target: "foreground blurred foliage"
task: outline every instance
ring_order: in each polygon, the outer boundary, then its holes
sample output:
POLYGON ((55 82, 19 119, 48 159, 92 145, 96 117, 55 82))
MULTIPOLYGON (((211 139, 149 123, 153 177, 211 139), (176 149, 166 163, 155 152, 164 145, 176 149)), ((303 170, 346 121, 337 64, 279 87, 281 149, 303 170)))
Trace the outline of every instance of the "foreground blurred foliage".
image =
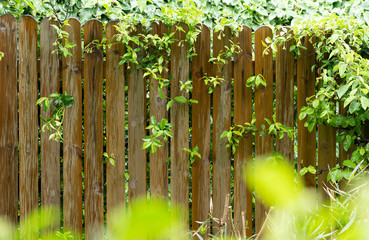
POLYGON ((368 239, 369 233, 369 211, 367 204, 369 197, 368 174, 364 171, 359 173, 349 182, 341 183, 340 189, 327 187, 325 197, 321 196, 317 197, 315 189, 308 189, 304 187, 303 183, 297 176, 289 165, 283 158, 274 156, 263 160, 257 159, 253 168, 249 166, 246 171, 246 178, 249 186, 255 185, 256 195, 263 199, 265 204, 271 208, 264 225, 264 230, 261 234, 261 239, 368 239), (257 173, 256 178, 253 178, 253 172, 257 173))
MULTIPOLYGON (((248 239, 294 239, 298 240, 311 239, 337 239, 341 240, 358 239, 368 239, 369 233, 369 210, 367 206, 369 199, 368 175, 364 170, 356 175, 352 181, 341 184, 343 189, 327 189, 325 200, 320 195, 318 200, 315 189, 307 189, 289 164, 283 158, 275 156, 264 159, 256 159, 254 166, 247 166, 245 173, 247 183, 250 187, 255 186, 256 196, 263 199, 264 203, 270 210, 260 234, 248 239)), ((159 239, 190 239, 190 233, 186 231, 183 223, 179 220, 181 213, 177 207, 168 207, 168 203, 155 200, 137 200, 127 209, 117 209, 113 214, 113 221, 109 234, 106 234, 106 239, 148 239, 152 240, 159 239)), ((29 236, 39 235, 41 239, 76 239, 71 233, 58 231, 52 233, 49 229, 54 225, 56 220, 51 217, 53 208, 46 208, 32 214, 25 220, 21 222, 21 231, 10 224, 4 219, 0 219, 0 239, 25 239, 29 236)), ((225 234, 217 235, 217 239, 228 239, 225 234)), ((236 238, 242 240, 247 238, 236 238)))

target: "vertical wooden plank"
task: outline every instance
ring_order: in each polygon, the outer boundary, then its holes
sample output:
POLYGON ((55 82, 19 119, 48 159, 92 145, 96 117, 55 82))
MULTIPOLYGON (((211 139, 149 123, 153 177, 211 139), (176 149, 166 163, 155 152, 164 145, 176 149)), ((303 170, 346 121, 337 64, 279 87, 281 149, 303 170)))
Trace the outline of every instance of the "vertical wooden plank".
POLYGON ((62 68, 63 90, 72 95, 75 101, 72 107, 66 109, 64 114, 63 131, 64 140, 63 145, 63 206, 64 228, 67 231, 71 231, 82 236, 82 149, 82 60, 81 37, 81 23, 76 19, 69 19, 69 25, 63 26, 63 30, 69 33, 68 42, 77 44, 74 48, 69 49, 73 56, 62 57, 62 68))
MULTIPOLYGON (((316 72, 315 67, 312 72, 312 66, 315 65, 315 50, 312 44, 309 40, 311 38, 302 38, 302 44, 307 50, 301 49, 301 53, 298 57, 297 62, 297 105, 298 117, 299 115, 302 107, 306 105, 306 99, 311 96, 315 94, 315 84, 316 72)), ((298 118, 298 164, 299 170, 304 167, 308 167, 310 165, 316 167, 316 131, 314 127, 311 133, 308 130, 304 125, 307 119, 301 120, 298 118)), ((315 176, 311 174, 305 174, 304 179, 307 185, 307 186, 315 188, 316 186, 315 176)))
MULTIPOLYGON (((277 46, 276 59, 276 121, 288 127, 294 127, 294 69, 295 65, 294 58, 294 52, 290 52, 290 47, 295 43, 292 39, 287 42, 283 42, 277 46)), ((276 143, 276 151, 284 156, 293 166, 294 160, 294 145, 293 141, 286 135, 281 139, 277 138, 276 143)), ((288 32, 290 28, 286 28, 288 32)), ((281 34, 282 30, 278 33, 281 34)), ((290 34, 289 32, 284 34, 290 34)))
MULTIPOLYGON (((146 135, 146 81, 143 75, 143 70, 132 65, 128 77, 128 142, 128 169, 130 177, 129 178, 129 201, 140 196, 145 198, 147 189, 146 177, 147 167, 147 161, 146 150, 142 149, 143 139, 146 135)), ((142 60, 145 54, 144 50, 137 52, 137 61, 142 60)), ((140 24, 134 34, 142 33, 143 31, 140 24)), ((139 46, 132 44, 132 50, 139 46)))
MULTIPOLYGON (((104 234, 103 190, 103 67, 102 63, 103 59, 103 50, 98 48, 93 44, 89 46, 89 50, 84 52, 84 110, 85 150, 85 160, 84 164, 85 174, 85 235, 86 239, 102 239, 104 234)), ((103 25, 97 20, 89 20, 84 27, 84 47, 96 40, 101 43, 103 36, 103 25)))
MULTIPOLYGON (((253 71, 252 66, 252 32, 249 27, 243 26, 238 36, 234 36, 234 43, 239 45, 242 52, 234 57, 234 125, 243 125, 244 123, 252 121, 252 88, 247 88, 246 85, 247 79, 252 76, 253 71)), ((246 189, 245 179, 243 171, 245 164, 250 164, 252 160, 252 133, 248 133, 244 137, 240 139, 239 145, 236 149, 234 157, 234 220, 238 231, 242 234, 242 212, 245 212, 245 219, 247 222, 246 236, 249 237, 252 235, 252 189, 246 189)))
MULTIPOLYGON (((171 115, 171 123, 173 124, 172 131, 174 138, 171 138, 171 200, 183 208, 183 214, 182 219, 188 228, 189 216, 189 154, 182 148, 189 148, 189 107, 187 103, 174 102, 171 108, 170 117, 171 115)), ((180 91, 180 82, 185 83, 189 78, 189 61, 187 57, 188 43, 184 41, 186 38, 186 34, 188 31, 188 27, 185 23, 180 23, 171 27, 171 31, 175 33, 173 38, 183 42, 179 47, 177 43, 173 43, 171 50, 171 72, 172 76, 171 85, 171 98, 182 96, 188 100, 188 94, 184 91, 180 91), (176 30, 176 26, 181 27, 184 31, 176 30)))
MULTIPOLYGON (((228 142, 226 138, 221 138, 222 133, 229 130, 231 126, 231 105, 232 87, 231 83, 232 79, 231 73, 231 64, 225 65, 218 63, 212 65, 214 75, 223 79, 220 85, 214 88, 213 93, 213 214, 215 218, 221 219, 224 211, 224 206, 226 203, 226 196, 231 193, 231 148, 227 148, 226 146, 228 142)), ((225 51, 225 46, 229 46, 232 39, 232 32, 229 27, 225 27, 224 32, 213 32, 213 56, 217 57, 220 53, 225 51)), ((213 229, 217 232, 219 227, 219 224, 214 223, 213 229)), ((227 222, 229 227, 230 227, 229 222, 227 222)))
MULTIPOLYGON (((165 145, 159 148, 158 148, 155 154, 150 153, 150 189, 151 197, 155 198, 160 197, 158 198, 168 199, 168 165, 166 160, 168 159, 168 143, 164 142, 162 138, 159 140, 165 145)), ((168 112, 166 109, 167 100, 160 97, 158 80, 150 78, 150 85, 149 89, 150 97, 150 116, 154 116, 159 123, 163 119, 168 119, 168 112)), ((161 23, 153 23, 151 27, 151 34, 155 35, 156 34, 160 37, 162 37, 164 33, 168 33, 168 29, 164 23, 160 22, 161 23)), ((164 70, 162 73, 162 77, 168 79, 168 71, 164 70)), ((168 97, 168 90, 166 86, 162 91, 163 95, 168 97)), ((167 55, 163 52, 162 52, 163 56, 167 55)), ((162 66, 166 68, 169 66, 162 66)))
POLYGON ((107 44, 112 44, 111 47, 106 49, 106 142, 108 155, 113 158, 115 162, 115 166, 107 162, 106 170, 107 186, 107 218, 108 230, 111 229, 111 215, 114 211, 114 208, 125 203, 125 136, 125 73, 123 64, 119 67, 120 57, 124 55, 124 46, 116 41, 114 35, 118 33, 115 27, 119 23, 115 21, 113 22, 109 22, 106 26, 106 32, 107 44))
POLYGON ((324 170, 318 176, 318 191, 320 196, 328 200, 329 196, 324 189, 328 187, 331 187, 327 181, 328 169, 332 169, 336 164, 336 128, 328 126, 324 124, 319 124, 318 129, 318 169, 324 170))
POLYGON ((8 14, 0 16, 0 52, 4 52, 4 56, 0 62, 0 134, 0 165, 2 166, 0 169, 0 192, 2 193, 0 196, 0 215, 8 217, 13 224, 17 224, 18 214, 18 131, 17 98, 17 20, 12 16, 8 14))
MULTIPOLYGON (((23 220, 34 210, 38 208, 38 123, 37 108, 36 104, 38 92, 37 83, 37 23, 33 17, 29 16, 23 16, 19 22, 19 110, 19 175, 20 218, 23 220)), ((31 234, 30 230, 31 225, 36 226, 37 222, 21 225, 21 235, 26 239, 38 239, 38 233, 31 234)))
MULTIPOLYGON (((261 127, 262 123, 267 127, 269 126, 264 119, 266 118, 272 120, 273 112, 273 55, 271 51, 269 54, 264 54, 265 47, 262 43, 268 37, 273 38, 272 30, 266 26, 262 26, 256 30, 255 35, 255 76, 262 75, 266 83, 266 87, 260 84, 256 89, 255 96, 255 107, 256 125, 259 132, 262 128, 261 127)), ((262 136, 258 133, 255 134, 255 154, 256 160, 265 156, 272 154, 273 150, 273 139, 270 135, 262 136)), ((262 200, 256 197, 255 212, 255 230, 257 234, 260 231, 261 227, 264 222, 267 212, 266 207, 262 204, 262 200)), ((256 177, 257 173, 255 173, 256 177)))
MULTIPOLYGON (((60 155, 60 146, 59 142, 49 140, 50 132, 46 131, 41 133, 41 202, 42 206, 52 206, 53 208, 52 212, 47 212, 45 217, 55 219, 56 226, 51 226, 51 230, 58 230, 60 226, 60 155)), ((46 18, 41 21, 40 32, 40 89, 41 97, 46 97, 53 93, 60 92, 59 60, 59 56, 57 52, 53 54, 52 52, 58 48, 52 44, 57 40, 56 29, 51 25, 55 25, 58 23, 47 18, 46 18)), ((53 109, 52 107, 45 113, 41 108, 41 116, 45 119, 51 118, 53 109)), ((41 126, 43 125, 40 119, 41 126)))
POLYGON ((207 86, 202 78, 211 72, 211 66, 209 62, 210 56, 210 32, 209 28, 202 24, 201 29, 201 33, 199 34, 195 43, 195 47, 197 55, 192 58, 192 77, 193 85, 192 98, 198 101, 198 103, 192 105, 192 145, 193 147, 197 146, 201 158, 195 157, 195 160, 192 165, 192 229, 198 229, 199 225, 196 221, 200 221, 203 222, 209 218, 210 206, 210 122, 210 95, 208 92, 210 86, 207 86))

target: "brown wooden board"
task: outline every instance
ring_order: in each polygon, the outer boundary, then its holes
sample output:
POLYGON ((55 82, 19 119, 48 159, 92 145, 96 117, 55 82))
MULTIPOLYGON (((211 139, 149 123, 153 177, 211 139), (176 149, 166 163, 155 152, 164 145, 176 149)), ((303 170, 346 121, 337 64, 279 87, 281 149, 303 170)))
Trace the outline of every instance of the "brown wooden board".
POLYGON ((0 52, 4 53, 4 56, 0 62, 0 134, 0 163, 2 167, 0 169, 0 215, 5 216, 14 224, 17 224, 18 218, 18 125, 17 102, 17 20, 12 16, 8 14, 0 16, 0 24, 1 28, 0 35, 0 52))
MULTIPOLYGON (((41 133, 41 202, 42 206, 54 206, 50 211, 45 212, 47 219, 55 219, 55 225, 51 226, 51 230, 59 230, 60 224, 60 143, 49 139, 51 133, 47 130, 41 133)), ((57 40, 57 34, 56 30, 52 25, 58 26, 57 22, 46 18, 41 21, 40 30, 40 97, 48 97, 51 93, 60 93, 59 57, 58 47, 52 44, 57 40)), ((52 118, 53 106, 46 112, 41 108, 41 116, 45 119, 52 118)), ((41 127, 45 124, 40 119, 41 127)))
MULTIPOLYGON (((171 138, 171 199, 174 203, 179 205, 183 210, 182 220, 188 227, 189 217, 189 154, 182 148, 189 148, 189 107, 187 103, 174 102, 170 110, 171 123, 173 124, 172 131, 174 138, 171 138)), ((171 31, 176 31, 173 37, 183 43, 179 47, 177 42, 173 44, 171 50, 171 59, 170 66, 172 78, 170 87, 171 99, 175 97, 181 96, 188 99, 188 93, 185 91, 179 91, 181 86, 180 82, 184 83, 188 81, 189 77, 189 59, 187 58, 188 48, 188 43, 183 41, 186 39, 186 34, 188 31, 188 27, 185 23, 180 23, 172 26, 171 31), (184 31, 175 30, 177 26, 181 27, 184 31)))
POLYGON ((318 169, 323 171, 318 175, 318 189, 319 195, 325 199, 329 199, 329 196, 325 190, 327 187, 332 189, 332 186, 327 180, 328 171, 336 166, 336 128, 330 127, 324 124, 319 124, 318 129, 318 169))
MULTIPOLYGON (((158 138, 165 145, 159 148, 158 147, 155 154, 150 153, 150 192, 152 198, 157 198, 168 199, 168 165, 167 160, 169 156, 168 153, 168 142, 164 142, 162 138, 158 138)), ((149 90, 150 96, 150 117, 154 116, 159 123, 162 119, 168 119, 168 113, 166 109, 167 99, 160 97, 159 86, 158 80, 150 77, 150 83, 149 90)), ((168 34, 168 29, 164 23, 160 22, 161 23, 154 23, 150 26, 152 27, 151 34, 153 35, 157 34, 159 37, 163 37, 163 34, 168 34)), ((164 78, 168 80, 169 74, 167 70, 163 70, 162 75, 160 75, 164 78)), ((162 91, 162 93, 166 98, 168 95, 168 90, 166 86, 162 91)), ((167 57, 165 53, 162 51, 163 56, 167 57)), ((167 65, 162 67, 168 68, 168 65, 167 65)))
POLYGON ((210 101, 209 86, 206 85, 203 77, 207 75, 210 76, 211 71, 209 62, 210 56, 210 32, 209 28, 202 24, 201 29, 201 33, 199 34, 195 43, 195 50, 197 55, 192 58, 192 77, 193 85, 192 98, 199 102, 192 105, 192 147, 198 147, 198 152, 201 156, 201 159, 196 156, 192 166, 192 229, 197 229, 201 225, 195 221, 205 221, 209 218, 210 206, 210 122, 210 101))
POLYGON ((76 19, 72 18, 68 21, 69 25, 63 26, 63 30, 69 34, 68 41, 77 45, 69 50, 73 56, 62 57, 62 70, 63 90, 74 97, 74 105, 66 109, 64 114, 63 129, 63 134, 64 138, 63 145, 63 217, 64 229, 78 234, 82 237, 82 163, 83 159, 82 152, 82 65, 81 34, 81 23, 76 19))
MULTIPOLYGON (((228 141, 227 138, 220 138, 224 131, 229 131, 231 124, 231 105, 232 89, 231 64, 224 64, 213 62, 212 69, 213 75, 223 79, 220 85, 214 88, 213 95, 213 216, 225 222, 227 220, 222 218, 225 204, 227 195, 231 193, 231 148, 227 148, 228 141)), ((232 40, 232 32, 230 27, 225 27, 223 32, 218 32, 214 31, 213 44, 213 57, 217 57, 222 52, 226 51, 225 46, 230 46, 230 40, 232 40)), ((219 225, 214 221, 213 228, 213 233, 219 232, 219 225)), ((229 221, 227 221, 228 226, 231 226, 229 221)))
MULTIPOLYGON (((261 75, 264 79, 266 83, 266 87, 260 84, 256 89, 255 94, 255 109, 256 125, 258 130, 261 131, 264 124, 266 129, 270 126, 265 122, 265 118, 272 120, 273 110, 273 56, 271 51, 269 48, 269 54, 264 53, 265 46, 261 43, 268 37, 272 38, 273 35, 270 27, 262 26, 256 30, 255 35, 255 76, 261 75)), ((256 132, 255 137, 255 153, 256 161, 273 153, 273 139, 271 135, 267 134, 263 136, 256 132)), ((255 203, 255 232, 258 233, 266 217, 267 212, 267 208, 262 204, 262 200, 260 198, 256 198, 255 203)))
MULTIPOLYGON (((252 32, 250 28, 242 25, 242 28, 238 36, 234 36, 234 43, 239 44, 241 51, 234 59, 234 125, 243 125, 244 123, 252 121, 252 88, 246 87, 247 79, 252 76, 253 71, 252 66, 252 32)), ((234 155, 234 223, 238 232, 242 235, 242 212, 244 212, 247 223, 246 236, 249 237, 252 235, 252 190, 246 188, 245 178, 243 170, 246 164, 250 164, 252 160, 252 145, 253 141, 252 137, 252 133, 248 133, 241 139, 234 155)))
POLYGON ((125 73, 123 64, 119 67, 120 57, 124 55, 124 46, 120 43, 118 43, 114 35, 118 33, 115 27, 118 23, 116 21, 107 23, 106 30, 107 45, 112 44, 110 48, 106 48, 106 132, 106 136, 107 154, 114 159, 114 167, 108 160, 106 164, 107 194, 107 218, 108 230, 111 230, 111 214, 114 213, 114 208, 124 205, 125 201, 125 118, 125 73))
POLYGON ((103 27, 100 21, 94 20, 90 20, 84 24, 84 44, 85 48, 84 55, 84 114, 85 148, 85 160, 84 164, 85 180, 85 235, 86 239, 103 239, 104 231, 103 225, 104 221, 103 198, 103 144, 103 67, 102 63, 103 59, 103 51, 102 47, 98 48, 98 43, 100 43, 103 37, 103 27), (92 41, 97 40, 97 45, 92 41))
MULTIPOLYGON (((294 52, 290 52, 290 48, 294 43, 293 39, 287 42, 283 42, 277 46, 276 59, 276 122, 281 123, 288 127, 294 127, 294 67, 295 69, 294 52)), ((276 151, 284 156, 293 166, 294 162, 294 144, 292 140, 286 135, 281 139, 277 138, 276 143, 276 151)), ((283 34, 283 31, 280 31, 279 34, 283 34)), ((289 27, 285 29, 289 31, 289 27)), ((289 34, 291 33, 284 33, 289 34)))
MULTIPOLYGON (((23 16, 19 22, 19 108, 19 187, 20 209, 20 217, 21 221, 26 219, 38 206, 38 113, 36 103, 38 90, 37 67, 37 23, 33 17, 29 16, 23 16)), ((38 232, 30 232, 31 225, 36 226, 38 222, 29 222, 21 225, 21 237, 28 239, 38 239, 38 232)))
MULTIPOLYGON (((130 68, 128 76, 128 152, 129 192, 129 201, 138 197, 145 197, 147 190, 146 176, 147 170, 147 159, 146 150, 142 149, 143 143, 143 139, 146 135, 146 80, 143 76, 144 73, 142 68, 137 68, 133 64, 130 68)), ((145 56, 145 52, 141 50, 142 51, 137 52, 137 61, 140 61, 145 56)), ((142 26, 138 25, 135 34, 143 32, 142 26)), ((138 48, 135 44, 131 44, 132 49, 138 48)))
MULTIPOLYGON (((297 107, 298 115, 297 113, 298 121, 298 164, 299 170, 304 167, 311 165, 316 168, 316 131, 315 126, 310 134, 307 127, 304 127, 304 123, 306 122, 306 119, 302 120, 299 119, 299 115, 302 107, 306 105, 306 99, 311 96, 315 94, 315 84, 316 72, 315 67, 312 72, 312 66, 315 65, 315 50, 312 44, 309 40, 309 38, 303 38, 302 41, 302 45, 308 49, 300 49, 301 53, 298 57, 297 62, 297 107)), ((316 187, 315 175, 308 173, 304 175, 304 179, 308 187, 316 187)))

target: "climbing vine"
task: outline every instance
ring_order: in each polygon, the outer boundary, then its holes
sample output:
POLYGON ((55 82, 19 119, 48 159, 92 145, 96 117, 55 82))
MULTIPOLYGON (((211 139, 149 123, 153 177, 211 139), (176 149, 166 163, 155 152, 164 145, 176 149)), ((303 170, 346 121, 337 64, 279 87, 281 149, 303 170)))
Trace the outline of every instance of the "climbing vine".
POLYGON ((277 37, 269 41, 274 45, 293 39, 295 43, 290 50, 300 54, 301 42, 303 38, 311 37, 310 41, 316 49, 316 59, 319 64, 317 68, 319 75, 315 80, 318 87, 317 93, 307 99, 307 105, 301 109, 299 119, 306 119, 305 127, 311 132, 319 124, 324 124, 340 130, 337 136, 337 142, 341 142, 345 151, 352 152, 350 159, 345 159, 342 165, 333 166, 327 178, 336 182, 344 178, 350 181, 354 172, 362 170, 369 164, 368 122, 369 118, 369 73, 368 49, 369 43, 368 24, 353 17, 333 14, 323 17, 318 17, 295 23, 291 28, 291 34, 277 37))

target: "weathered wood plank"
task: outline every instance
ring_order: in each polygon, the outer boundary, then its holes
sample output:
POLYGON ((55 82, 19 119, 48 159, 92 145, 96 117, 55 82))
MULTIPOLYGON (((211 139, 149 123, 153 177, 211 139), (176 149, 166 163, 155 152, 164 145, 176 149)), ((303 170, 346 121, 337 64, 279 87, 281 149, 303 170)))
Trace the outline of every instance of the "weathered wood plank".
MULTIPOLYGON (((293 39, 278 45, 276 55, 276 121, 288 127, 294 127, 294 67, 295 69, 294 52, 290 52, 290 48, 294 43, 293 39)), ((281 139, 277 138, 276 143, 276 151, 284 156, 293 166, 294 160, 294 145, 293 141, 286 135, 281 139)), ((288 30, 290 28, 285 28, 288 30)))
MULTIPOLYGON (((129 201, 140 196, 145 198, 147 190, 146 176, 147 170, 147 159, 146 150, 142 149, 143 139, 146 135, 146 81, 144 77, 142 68, 135 68, 137 67, 132 65, 128 77, 128 151, 128 171, 130 176, 129 179, 129 201)), ((141 61, 145 54, 143 50, 142 51, 137 52, 137 61, 141 61)), ((143 32, 142 26, 139 25, 136 32, 132 34, 143 32)), ((132 49, 138 48, 135 44, 131 44, 132 49)))
POLYGON ((122 206, 125 202, 125 121, 125 71, 123 65, 119 66, 120 57, 124 55, 124 46, 116 41, 114 35, 118 33, 115 27, 118 23, 114 21, 107 24, 106 31, 107 44, 112 44, 110 48, 106 48, 106 67, 107 71, 106 82, 106 142, 107 152, 110 157, 114 159, 115 166, 107 162, 106 170, 107 188, 107 220, 108 230, 111 230, 111 214, 117 206, 122 206))
MULTIPOLYGON (((227 148, 226 146, 228 142, 226 138, 221 138, 222 133, 229 130, 231 126, 231 105, 232 89, 231 64, 223 64, 214 62, 212 68, 213 75, 223 79, 220 85, 214 88, 213 93, 213 213, 214 217, 226 221, 222 218, 225 204, 227 195, 231 193, 231 148, 227 148)), ((225 51, 225 46, 230 46, 230 40, 232 40, 232 32, 229 27, 225 27, 224 32, 213 32, 213 56, 217 57, 220 53, 225 51)), ((213 229, 214 233, 219 230, 219 225, 214 222, 213 229)), ((229 221, 227 221, 228 226, 231 226, 229 221)))
MULTIPOLYGON (((20 217, 21 221, 27 218, 38 206, 38 113, 36 103, 38 90, 37 67, 37 23, 33 17, 29 16, 23 16, 19 22, 19 81, 19 175, 20 217)), ((21 225, 21 236, 26 239, 38 239, 37 232, 31 233, 31 225, 36 226, 38 222, 29 222, 21 225)))
MULTIPOLYGON (((182 148, 189 148, 189 107, 187 103, 174 102, 170 110, 171 122, 173 124, 172 131, 174 138, 171 138, 171 200, 183 208, 183 212, 182 219, 187 227, 189 223, 189 154, 182 148)), ((186 34, 188 31, 188 27, 185 23, 180 23, 171 27, 171 32, 176 31, 174 38, 184 42, 180 47, 175 42, 172 46, 171 53, 171 60, 170 67, 172 76, 170 88, 171 96, 172 99, 177 96, 182 96, 188 100, 188 93, 185 91, 180 91, 180 82, 185 83, 189 78, 189 60, 187 57, 188 43, 183 41, 186 39, 186 34), (176 30, 176 26, 181 27, 184 31, 184 32, 176 30)))
POLYGON ((63 130, 64 134, 63 151, 63 207, 64 229, 79 234, 80 238, 82 235, 82 151, 82 63, 81 34, 81 23, 76 19, 69 19, 69 25, 63 26, 63 30, 69 33, 68 42, 77 44, 74 48, 69 49, 73 56, 62 57, 62 69, 63 91, 65 91, 73 97, 75 101, 72 107, 66 109, 64 115, 63 130))
MULTIPOLYGON (((252 88, 247 88, 246 85, 247 79, 252 76, 253 71, 252 66, 252 32, 249 27, 243 26, 238 36, 234 36, 234 43, 239 45, 241 49, 241 53, 235 56, 234 63, 234 125, 243 125, 244 123, 252 121, 252 88)), ((239 145, 236 149, 234 157, 234 220, 238 231, 242 234, 242 212, 245 212, 245 219, 247 222, 246 236, 249 237, 252 235, 252 190, 246 188, 245 179, 243 169, 246 164, 250 164, 252 160, 252 133, 247 133, 244 137, 240 139, 239 145)))
MULTIPOLYGON (((85 58, 84 65, 84 110, 85 150, 85 160, 84 164, 85 180, 85 235, 86 239, 103 239, 104 231, 103 189, 104 184, 103 181, 103 74, 103 68, 102 64, 103 58, 103 50, 96 47, 95 44, 90 44, 88 50, 85 49, 84 58, 85 58)), ((103 27, 100 21, 94 20, 89 20, 84 27, 84 47, 96 40, 101 43, 103 36, 103 27)))
MULTIPOLYGON (((49 140, 50 132, 46 131, 41 133, 41 202, 42 206, 53 206, 52 211, 45 212, 47 218, 55 220, 55 225, 49 230, 59 230, 60 226, 60 143, 55 141, 49 140)), ((59 62, 59 56, 58 52, 53 53, 58 47, 53 44, 57 39, 56 29, 51 25, 58 25, 57 22, 46 18, 41 21, 40 28, 40 91, 41 97, 46 97, 53 93, 60 93, 60 87, 59 62)), ((41 108, 41 116, 45 119, 51 118, 53 109, 52 107, 45 113, 41 108)), ((41 126, 43 125, 42 120, 40 120, 41 126)))
MULTIPOLYGON (((268 37, 273 38, 272 30, 266 26, 262 26, 256 30, 255 35, 255 76, 261 75, 264 79, 266 83, 266 88, 260 84, 256 89, 255 96, 255 109, 256 125, 258 130, 262 131, 261 125, 269 126, 264 119, 266 118, 272 121, 273 111, 273 56, 271 52, 268 54, 264 54, 265 47, 262 43, 268 37)), ((270 135, 262 136, 257 132, 255 135, 255 153, 256 161, 263 157, 272 154, 273 150, 273 139, 270 135)), ((262 225, 266 217, 267 209, 262 203, 262 199, 256 198, 255 209, 255 230, 257 234, 260 230, 262 225)))
POLYGON ((203 77, 211 72, 211 66, 209 62, 210 56, 210 32, 209 28, 202 24, 201 29, 201 33, 199 34, 195 43, 195 50, 197 54, 192 60, 192 77, 193 85, 192 98, 199 102, 196 104, 192 104, 192 147, 198 147, 198 152, 201 156, 201 158, 195 157, 195 160, 192 165, 192 229, 197 229, 201 225, 195 221, 204 221, 209 218, 210 206, 210 152, 210 101, 209 86, 206 85, 203 77))
POLYGON ((0 165, 2 166, 0 169, 0 192, 2 193, 0 196, 0 215, 7 216, 13 224, 17 224, 18 218, 18 130, 17 97, 17 20, 12 16, 8 14, 0 16, 0 24, 1 28, 0 35, 0 52, 4 52, 4 56, 0 62, 0 134, 0 165))
MULTIPOLYGON (((150 153, 150 189, 151 197, 155 198, 159 198, 168 199, 168 165, 166 160, 168 159, 168 142, 164 142, 162 138, 158 138, 165 145, 159 148, 158 148, 155 154, 150 153)), ((166 106, 167 102, 166 98, 161 98, 160 96, 158 80, 150 78, 150 84, 149 88, 150 98, 150 117, 154 116, 159 123, 163 119, 168 119, 168 113, 166 110, 166 106)), ((152 24, 151 29, 152 27, 151 34, 155 35, 156 33, 159 37, 163 37, 163 34, 167 34, 168 29, 164 23, 161 22, 152 24)), ((161 76, 164 78, 168 79, 169 75, 168 71, 164 70, 161 76)), ((166 86, 162 91, 164 96, 168 96, 168 90, 166 86)), ((163 56, 167 55, 163 52, 162 52, 163 56)), ((164 69, 169 67, 164 65, 164 69)))
MULTIPOLYGON (((316 72, 315 67, 312 72, 312 66, 315 65, 315 50, 312 44, 309 40, 309 38, 303 38, 302 41, 302 45, 307 48, 306 50, 302 49, 297 61, 297 106, 298 116, 300 115, 301 108, 306 105, 306 99, 311 96, 315 94, 315 84, 316 72)), ((299 169, 311 165, 316 168, 316 131, 315 126, 310 134, 308 130, 304 125, 307 119, 301 120, 298 118, 298 165, 299 169)), ((309 173, 304 175, 304 179, 308 187, 316 187, 315 176, 309 173)))
POLYGON ((324 124, 319 124, 318 129, 318 169, 323 171, 318 176, 318 191, 320 196, 328 200, 329 196, 325 190, 328 187, 332 187, 327 180, 328 170, 336 166, 336 129, 328 126, 324 124))

